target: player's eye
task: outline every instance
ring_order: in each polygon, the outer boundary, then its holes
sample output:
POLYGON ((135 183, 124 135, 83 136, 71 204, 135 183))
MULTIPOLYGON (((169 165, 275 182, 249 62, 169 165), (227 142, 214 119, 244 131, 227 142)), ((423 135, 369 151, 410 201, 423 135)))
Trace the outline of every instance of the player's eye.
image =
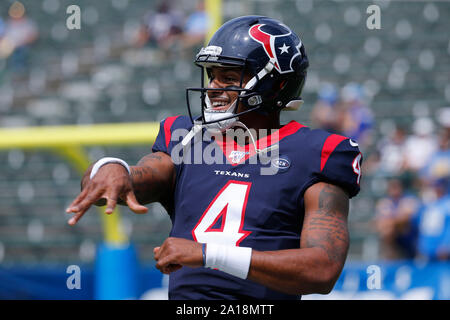
POLYGON ((235 76, 225 76, 224 78, 224 82, 229 83, 238 83, 239 81, 239 79, 235 76))

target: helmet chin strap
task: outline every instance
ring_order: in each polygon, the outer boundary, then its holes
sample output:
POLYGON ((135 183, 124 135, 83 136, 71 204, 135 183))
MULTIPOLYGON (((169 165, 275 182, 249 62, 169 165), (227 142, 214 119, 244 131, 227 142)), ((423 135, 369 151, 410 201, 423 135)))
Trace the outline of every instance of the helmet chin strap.
POLYGON ((248 132, 252 143, 256 153, 260 155, 261 154, 268 153, 269 151, 273 151, 278 149, 279 147, 278 143, 270 146, 263 149, 259 149, 257 146, 255 139, 253 136, 252 132, 249 129, 245 124, 239 121, 234 122, 234 126, 240 127, 244 129, 248 132))
POLYGON ((238 98, 229 106, 227 110, 223 111, 214 111, 210 100, 208 96, 206 96, 205 99, 206 108, 204 112, 206 122, 214 122, 212 123, 208 123, 203 126, 209 130, 223 132, 230 128, 237 120, 238 122, 238 117, 235 117, 228 119, 220 121, 220 119, 227 118, 232 116, 235 114, 238 98))

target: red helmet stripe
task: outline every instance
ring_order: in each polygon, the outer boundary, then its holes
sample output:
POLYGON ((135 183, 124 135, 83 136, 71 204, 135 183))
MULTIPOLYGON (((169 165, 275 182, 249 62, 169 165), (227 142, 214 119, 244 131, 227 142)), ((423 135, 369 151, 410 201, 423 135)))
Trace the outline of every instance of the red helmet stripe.
MULTIPOLYGON (((262 24, 258 24, 253 26, 249 29, 249 33, 252 38, 262 44, 264 48, 270 59, 274 59, 276 60, 274 53, 272 49, 272 43, 271 39, 275 37, 274 36, 263 31, 259 28, 264 25, 262 24)), ((279 63, 275 62, 275 66, 278 70, 279 69, 278 64, 279 63)))

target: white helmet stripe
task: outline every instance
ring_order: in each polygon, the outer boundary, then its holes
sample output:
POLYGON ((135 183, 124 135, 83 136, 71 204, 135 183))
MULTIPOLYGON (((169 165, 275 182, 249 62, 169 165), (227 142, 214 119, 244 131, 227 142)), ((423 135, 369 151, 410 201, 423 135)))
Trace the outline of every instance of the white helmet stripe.
POLYGON ((252 89, 256 83, 272 71, 274 67, 274 61, 270 60, 265 66, 264 68, 257 73, 254 77, 249 80, 244 88, 245 89, 252 89))

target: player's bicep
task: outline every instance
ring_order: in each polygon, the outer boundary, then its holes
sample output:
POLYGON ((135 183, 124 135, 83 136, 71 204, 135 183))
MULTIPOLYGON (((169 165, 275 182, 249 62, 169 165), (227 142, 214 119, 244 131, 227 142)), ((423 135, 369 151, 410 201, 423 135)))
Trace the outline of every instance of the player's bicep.
POLYGON ((154 152, 143 157, 139 161, 135 167, 133 167, 135 174, 139 174, 140 171, 142 174, 146 174, 146 169, 150 168, 154 169, 150 172, 154 175, 157 175, 157 177, 164 178, 170 177, 174 174, 175 168, 173 162, 170 156, 163 152, 154 152))
POLYGON ((349 236, 347 224, 347 220, 349 207, 349 198, 346 192, 341 188, 331 184, 320 182, 307 189, 304 196, 305 202, 305 216, 301 236, 300 248, 320 248, 324 252, 331 263, 335 265, 339 272, 344 265, 348 250, 349 244, 349 236))

